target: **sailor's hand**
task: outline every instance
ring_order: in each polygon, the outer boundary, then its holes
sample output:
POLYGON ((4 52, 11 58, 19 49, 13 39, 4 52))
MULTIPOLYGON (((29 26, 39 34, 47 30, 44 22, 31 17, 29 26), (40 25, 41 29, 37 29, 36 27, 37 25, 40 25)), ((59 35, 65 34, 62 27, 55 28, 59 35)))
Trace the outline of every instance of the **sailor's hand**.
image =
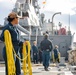
POLYGON ((27 42, 25 40, 24 43, 25 44, 27 45, 27 42))

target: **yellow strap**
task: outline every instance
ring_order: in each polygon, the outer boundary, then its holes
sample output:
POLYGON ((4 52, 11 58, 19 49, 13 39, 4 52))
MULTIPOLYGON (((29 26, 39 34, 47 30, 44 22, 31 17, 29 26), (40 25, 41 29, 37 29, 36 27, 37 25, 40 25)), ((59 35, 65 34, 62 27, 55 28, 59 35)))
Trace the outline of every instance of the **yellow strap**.
MULTIPOLYGON (((54 53, 52 53, 53 62, 56 62, 57 58, 55 61, 54 53)), ((60 53, 58 53, 58 58, 60 63, 60 53)))
POLYGON ((55 62, 54 53, 52 53, 53 62, 55 62))

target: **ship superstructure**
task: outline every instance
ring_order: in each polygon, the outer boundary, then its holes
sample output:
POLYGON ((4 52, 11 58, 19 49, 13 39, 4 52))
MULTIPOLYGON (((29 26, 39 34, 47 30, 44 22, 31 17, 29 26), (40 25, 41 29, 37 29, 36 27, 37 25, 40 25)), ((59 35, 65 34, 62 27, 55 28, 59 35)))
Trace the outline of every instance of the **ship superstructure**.
POLYGON ((20 17, 19 23, 20 25, 30 31, 31 35, 32 35, 36 34, 36 30, 39 29, 40 29, 40 24, 39 20, 40 20, 38 16, 40 14, 36 11, 38 11, 37 4, 36 5, 37 1, 35 0, 22 0, 24 1, 17 0, 15 6, 16 7, 12 10, 17 13, 19 13, 17 14, 23 17, 21 19, 20 17), (38 14, 38 15, 37 16, 37 14, 38 14), (33 33, 32 34, 32 32, 33 32, 33 33))
MULTIPOLYGON (((65 31, 67 30, 64 28, 60 28, 59 30, 55 29, 51 29, 53 28, 52 24, 53 26, 53 23, 49 21, 48 22, 44 21, 44 17, 45 17, 44 13, 40 13, 39 9, 40 9, 39 5, 38 4, 38 0, 17 0, 15 4, 15 8, 11 11, 17 12, 15 13, 19 13, 17 14, 23 17, 19 19, 19 24, 21 27, 21 28, 19 27, 20 31, 27 32, 25 36, 25 34, 21 36, 23 38, 27 40, 29 40, 29 36, 30 38, 31 45, 32 45, 34 40, 38 41, 37 42, 38 48, 40 45, 40 43, 44 36, 43 37, 44 33, 45 33, 49 34, 49 38, 53 43, 53 45, 57 45, 59 46, 59 50, 61 54, 62 57, 66 57, 67 59, 67 53, 68 49, 71 45, 73 41, 72 40, 74 39, 72 39, 74 35, 72 36, 69 29, 69 31, 65 31), (27 33, 31 33, 30 34, 28 37, 27 33)), ((0 43, 1 45, 2 43, 2 42, 0 43)), ((2 46, 1 49, 2 51, 2 46)), ((0 60, 2 59, 1 57, 0 60)))

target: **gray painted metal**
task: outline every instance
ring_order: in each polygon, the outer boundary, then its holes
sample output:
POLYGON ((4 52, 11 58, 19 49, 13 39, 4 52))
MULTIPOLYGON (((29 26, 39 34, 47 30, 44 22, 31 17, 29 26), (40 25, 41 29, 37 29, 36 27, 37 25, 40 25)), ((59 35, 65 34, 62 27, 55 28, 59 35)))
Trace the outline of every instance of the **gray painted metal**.
MULTIPOLYGON (((58 45, 59 46, 59 50, 61 54, 62 57, 66 57, 67 59, 67 52, 70 45, 71 47, 72 37, 71 35, 56 35, 54 36, 49 36, 49 38, 52 42, 53 44, 53 46, 58 45)), ((41 40, 42 41, 44 37, 42 36, 38 36, 37 38, 37 42, 38 48, 40 45, 41 40)), ((31 45, 33 45, 33 42, 36 38, 36 36, 32 36, 31 39, 31 45)))
POLYGON ((0 61, 3 61, 2 51, 3 49, 4 43, 0 41, 0 61))
MULTIPOLYGON (((59 46, 59 50, 61 54, 61 56, 67 58, 67 54, 68 56, 67 52, 70 45, 71 47, 72 36, 70 35, 55 35, 53 36, 49 36, 49 39, 52 41, 53 45, 53 46, 58 45, 59 46)), ((38 48, 40 46, 40 42, 43 40, 44 36, 37 36, 37 44, 38 48)), ((0 42, 0 60, 3 60, 2 55, 3 42, 0 42)), ((33 41, 35 41, 36 40, 36 36, 31 36, 31 47, 33 45, 33 41)), ((25 35, 24 38, 26 38, 25 35)), ((28 36, 27 38, 29 38, 28 36)))

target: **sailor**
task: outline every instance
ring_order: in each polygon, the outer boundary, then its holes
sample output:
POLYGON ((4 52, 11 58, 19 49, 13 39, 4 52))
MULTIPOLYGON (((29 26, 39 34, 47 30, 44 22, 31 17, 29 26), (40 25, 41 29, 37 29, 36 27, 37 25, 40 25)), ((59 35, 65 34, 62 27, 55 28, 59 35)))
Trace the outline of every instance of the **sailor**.
POLYGON ((34 41, 33 44, 32 48, 33 52, 33 58, 34 64, 38 64, 38 49, 36 41, 34 41))
POLYGON ((59 53, 60 53, 58 49, 58 46, 56 44, 55 47, 53 51, 54 55, 54 60, 56 60, 52 62, 54 62, 58 61, 58 64, 60 62, 59 59, 59 53))
MULTIPOLYGON (((20 36, 18 28, 17 30, 18 20, 19 16, 14 12, 11 12, 8 16, 7 21, 8 19, 8 24, 4 26, 3 30, 1 34, 0 40, 4 42, 4 31, 7 30, 10 32, 11 36, 14 49, 17 55, 19 56, 19 52, 20 48, 23 44, 23 43, 24 42, 20 41, 20 36)), ((21 75, 21 70, 20 61, 15 55, 15 61, 14 59, 15 63, 16 71, 16 75, 21 75)), ((6 73, 6 75, 8 75, 8 71, 7 62, 6 47, 7 46, 4 46, 3 51, 3 57, 5 61, 6 73)))
POLYGON ((42 52, 43 60, 43 64, 45 71, 49 71, 48 70, 50 59, 50 51, 52 51, 53 47, 51 40, 48 39, 48 34, 46 34, 45 33, 44 38, 41 42, 40 45, 42 52))

